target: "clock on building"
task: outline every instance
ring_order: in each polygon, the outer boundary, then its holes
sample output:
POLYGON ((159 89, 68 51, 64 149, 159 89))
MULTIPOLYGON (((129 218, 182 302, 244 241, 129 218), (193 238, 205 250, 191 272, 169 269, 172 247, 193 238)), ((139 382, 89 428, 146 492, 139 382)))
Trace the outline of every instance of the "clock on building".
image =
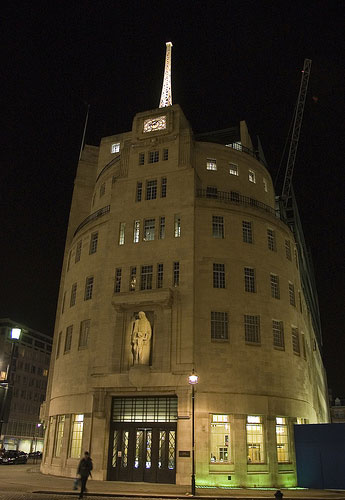
POLYGON ((143 133, 149 132, 166 129, 166 116, 164 115, 162 116, 161 116, 144 120, 143 129, 143 133))

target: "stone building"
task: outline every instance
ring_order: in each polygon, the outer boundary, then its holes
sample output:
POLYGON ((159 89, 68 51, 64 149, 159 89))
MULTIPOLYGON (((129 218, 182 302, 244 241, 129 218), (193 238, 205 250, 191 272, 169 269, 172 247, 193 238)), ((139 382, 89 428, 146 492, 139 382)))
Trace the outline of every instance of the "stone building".
POLYGON ((303 253, 296 246, 295 236, 276 208, 274 188, 262 154, 255 151, 245 123, 224 131, 195 135, 180 106, 169 104, 135 115, 131 131, 103 138, 99 147, 85 146, 77 170, 68 228, 45 413, 47 428, 42 472, 74 476, 81 452, 90 450, 94 463, 93 478, 102 480, 137 481, 190 484, 192 469, 192 404, 188 377, 194 369, 199 377, 195 390, 195 463, 196 485, 251 486, 291 486, 296 484, 293 430, 295 424, 328 422, 326 378, 320 352, 320 338, 309 296, 302 285, 302 274, 306 272, 303 253))

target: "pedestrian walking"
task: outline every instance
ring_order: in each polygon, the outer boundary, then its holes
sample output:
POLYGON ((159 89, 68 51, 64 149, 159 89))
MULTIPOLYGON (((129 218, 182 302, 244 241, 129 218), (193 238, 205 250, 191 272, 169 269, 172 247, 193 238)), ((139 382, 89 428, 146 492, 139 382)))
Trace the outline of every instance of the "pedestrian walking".
POLYGON ((88 451, 85 451, 84 456, 80 461, 78 466, 77 473, 80 477, 81 483, 81 489, 80 493, 79 498, 83 498, 83 495, 86 489, 86 484, 89 476, 93 477, 92 476, 91 472, 93 468, 92 460, 90 456, 88 451))

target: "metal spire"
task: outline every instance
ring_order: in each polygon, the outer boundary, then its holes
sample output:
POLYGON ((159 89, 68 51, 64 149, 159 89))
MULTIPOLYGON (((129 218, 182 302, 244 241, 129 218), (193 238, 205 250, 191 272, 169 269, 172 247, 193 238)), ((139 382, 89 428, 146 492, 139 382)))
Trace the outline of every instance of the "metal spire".
POLYGON ((166 42, 166 49, 165 66, 163 82, 162 90, 159 107, 161 108, 173 105, 172 104, 172 100, 171 77, 171 54, 172 42, 166 42))

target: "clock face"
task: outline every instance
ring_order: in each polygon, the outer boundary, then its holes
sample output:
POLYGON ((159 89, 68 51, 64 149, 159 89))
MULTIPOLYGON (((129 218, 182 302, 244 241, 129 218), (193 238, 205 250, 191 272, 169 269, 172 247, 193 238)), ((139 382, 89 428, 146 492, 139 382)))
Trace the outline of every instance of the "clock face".
POLYGON ((143 131, 144 133, 149 132, 166 129, 166 116, 164 115, 165 116, 161 116, 144 120, 143 131))

